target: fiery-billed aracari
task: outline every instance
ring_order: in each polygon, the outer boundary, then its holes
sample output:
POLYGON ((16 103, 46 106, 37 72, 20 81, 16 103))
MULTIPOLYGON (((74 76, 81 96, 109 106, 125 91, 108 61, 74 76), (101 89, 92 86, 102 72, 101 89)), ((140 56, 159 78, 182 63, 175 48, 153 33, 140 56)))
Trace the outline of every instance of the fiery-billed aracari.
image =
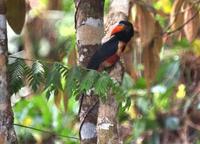
POLYGON ((97 50, 91 58, 87 66, 88 69, 101 70, 102 70, 107 67, 109 67, 113 65, 119 60, 121 55, 125 49, 126 45, 133 35, 134 33, 133 27, 131 23, 127 21, 120 21, 113 29, 111 33, 111 38, 106 42, 102 44, 100 49, 97 50))

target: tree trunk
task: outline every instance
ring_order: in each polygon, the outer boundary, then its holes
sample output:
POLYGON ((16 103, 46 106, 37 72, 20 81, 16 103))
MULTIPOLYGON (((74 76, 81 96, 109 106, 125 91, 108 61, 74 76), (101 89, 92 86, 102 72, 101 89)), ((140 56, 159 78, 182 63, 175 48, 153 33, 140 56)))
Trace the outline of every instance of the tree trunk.
MULTIPOLYGON (((79 56, 79 61, 80 65, 86 67, 87 64, 90 58, 94 53, 100 46, 104 31, 103 26, 103 12, 104 0, 77 0, 75 1, 76 9, 75 21, 77 36, 77 44, 79 56)), ((81 126, 80 127, 80 139, 82 144, 96 144, 97 139, 96 128, 98 109, 98 98, 90 93, 90 94, 82 96, 81 95, 80 114, 79 112, 81 126)))
MULTIPOLYGON (((118 106, 116 102, 115 97, 112 93, 110 93, 106 102, 104 103, 100 102, 98 118, 97 126, 98 144, 108 144, 106 143, 113 144, 117 144, 121 143, 121 141, 118 134, 117 123, 117 118, 118 106)), ((118 0, 113 0, 111 4, 109 13, 107 17, 106 24, 105 23, 106 27, 107 34, 109 34, 111 29, 112 25, 121 20, 127 20, 128 18, 129 5, 129 1, 127 0, 122 0, 124 1, 118 0)), ((118 62, 110 73, 110 76, 119 82, 121 82, 124 71, 122 66, 120 62, 118 62)), ((108 35, 105 37, 109 37, 108 35)))
POLYGON ((17 140, 15 132, 13 126, 13 113, 11 108, 10 95, 8 90, 8 86, 7 67, 8 53, 7 46, 7 35, 6 24, 5 9, 5 5, 4 0, 0 0, 0 144, 16 144, 17 142, 17 140))

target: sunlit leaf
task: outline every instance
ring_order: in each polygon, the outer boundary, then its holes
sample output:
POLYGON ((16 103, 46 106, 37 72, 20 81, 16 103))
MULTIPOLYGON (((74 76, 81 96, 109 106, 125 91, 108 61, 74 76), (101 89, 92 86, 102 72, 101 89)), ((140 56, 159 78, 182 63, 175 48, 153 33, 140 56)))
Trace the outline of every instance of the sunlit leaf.
POLYGON ((183 99, 185 97, 186 93, 186 89, 184 88, 186 88, 184 84, 180 84, 178 87, 178 92, 177 90, 176 97, 179 99, 183 99))
POLYGON ((128 110, 127 112, 132 119, 138 118, 137 117, 137 111, 134 105, 132 105, 128 110))
POLYGON ((192 49, 194 53, 198 56, 200 56, 200 39, 195 39, 192 43, 192 49))
POLYGON ((40 13, 46 9, 48 4, 48 0, 28 0, 31 8, 29 12, 30 15, 32 16, 36 16, 40 14, 42 14, 40 13))
POLYGON ((158 1, 155 5, 156 8, 159 9, 163 10, 165 13, 169 14, 170 13, 172 8, 171 1, 169 0, 158 0, 158 1))
POLYGON ((46 92, 46 98, 48 101, 50 97, 53 93, 54 91, 55 93, 56 89, 53 85, 49 85, 46 89, 47 89, 46 92))
POLYGON ((135 82, 134 87, 134 88, 139 89, 145 89, 146 87, 146 80, 144 78, 140 78, 135 82))
POLYGON ((26 126, 30 126, 33 122, 33 119, 32 118, 28 116, 29 117, 27 117, 23 120, 22 124, 26 126))

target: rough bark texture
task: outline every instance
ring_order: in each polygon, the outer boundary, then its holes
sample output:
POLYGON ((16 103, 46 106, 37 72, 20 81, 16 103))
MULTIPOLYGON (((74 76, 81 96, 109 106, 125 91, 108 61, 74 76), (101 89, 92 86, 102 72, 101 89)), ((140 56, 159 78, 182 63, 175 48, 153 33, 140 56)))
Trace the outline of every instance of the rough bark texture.
POLYGON ((3 0, 0 0, 0 144, 16 144, 17 142, 17 140, 15 132, 13 126, 13 115, 11 107, 10 96, 8 89, 7 67, 7 59, 8 61, 7 52, 7 35, 6 26, 5 9, 5 5, 3 0))
MULTIPOLYGON (((118 106, 115 100, 115 97, 111 92, 106 102, 104 103, 100 102, 98 118, 97 126, 98 144, 117 144, 121 143, 121 141, 118 134, 117 125, 117 116, 118 106)), ((105 30, 107 34, 105 39, 107 39, 107 37, 109 37, 110 30, 112 29, 112 25, 121 20, 127 20, 128 18, 129 5, 129 1, 127 0, 122 0, 124 1, 118 0, 113 0, 111 4, 110 10, 106 20, 106 24, 105 25, 106 29, 105 30)), ((121 82, 124 71, 120 62, 115 65, 115 67, 110 71, 110 76, 117 80, 119 82, 121 82)))
MULTIPOLYGON (((87 64, 90 58, 99 47, 101 43, 101 40, 103 36, 103 10, 104 0, 77 0, 75 1, 76 9, 75 21, 77 36, 77 44, 79 57, 79 61, 80 65, 85 67, 87 64)), ((97 139, 96 128, 98 109, 98 98, 90 93, 90 96, 81 96, 81 101, 79 117, 80 115, 80 133, 79 131, 81 142, 83 144, 96 144, 97 139)))
MULTIPOLYGON (((117 122, 117 118, 118 106, 114 96, 111 91, 106 102, 105 103, 101 102, 100 102, 98 118, 97 130, 98 140, 98 144, 117 144, 121 143, 120 140, 120 138, 118 134, 117 122)), ((114 67, 112 71, 110 72, 110 76, 114 78, 119 82, 123 81, 122 80, 123 72, 124 71, 122 67, 121 63, 117 63, 114 67)))

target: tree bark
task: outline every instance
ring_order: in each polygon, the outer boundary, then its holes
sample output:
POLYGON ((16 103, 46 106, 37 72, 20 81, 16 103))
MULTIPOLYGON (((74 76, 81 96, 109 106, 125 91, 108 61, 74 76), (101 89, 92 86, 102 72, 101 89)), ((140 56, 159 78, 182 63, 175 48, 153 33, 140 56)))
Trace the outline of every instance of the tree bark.
MULTIPOLYGON (((103 12, 104 0, 76 0, 75 3, 76 9, 75 22, 77 37, 77 43, 79 58, 79 62, 81 66, 86 67, 87 64, 90 58, 94 53, 100 46, 104 31, 103 24, 103 12)), ((81 143, 84 144, 96 144, 97 139, 96 128, 98 109, 98 98, 91 93, 90 94, 82 96, 81 97, 80 111, 79 115, 80 119, 80 131, 79 131, 81 143)))
MULTIPOLYGON (((122 143, 120 139, 118 134, 117 123, 117 118, 118 106, 115 97, 112 93, 110 93, 106 102, 104 103, 100 102, 98 118, 97 126, 98 144, 117 144, 122 143)), ((128 20, 129 4, 129 0, 122 0, 124 1, 118 0, 113 0, 111 4, 109 13, 107 17, 106 23, 105 25, 107 34, 105 38, 109 37, 110 31, 112 28, 113 24, 122 20, 128 20)), ((110 76, 116 80, 120 83, 122 80, 124 70, 120 62, 118 62, 115 66, 110 72, 110 76)))
POLYGON ((13 114, 11 106, 9 90, 8 89, 8 85, 7 66, 8 55, 7 42, 7 33, 6 24, 5 9, 5 5, 4 0, 0 0, 0 144, 16 144, 17 142, 17 140, 15 132, 13 126, 13 114))

